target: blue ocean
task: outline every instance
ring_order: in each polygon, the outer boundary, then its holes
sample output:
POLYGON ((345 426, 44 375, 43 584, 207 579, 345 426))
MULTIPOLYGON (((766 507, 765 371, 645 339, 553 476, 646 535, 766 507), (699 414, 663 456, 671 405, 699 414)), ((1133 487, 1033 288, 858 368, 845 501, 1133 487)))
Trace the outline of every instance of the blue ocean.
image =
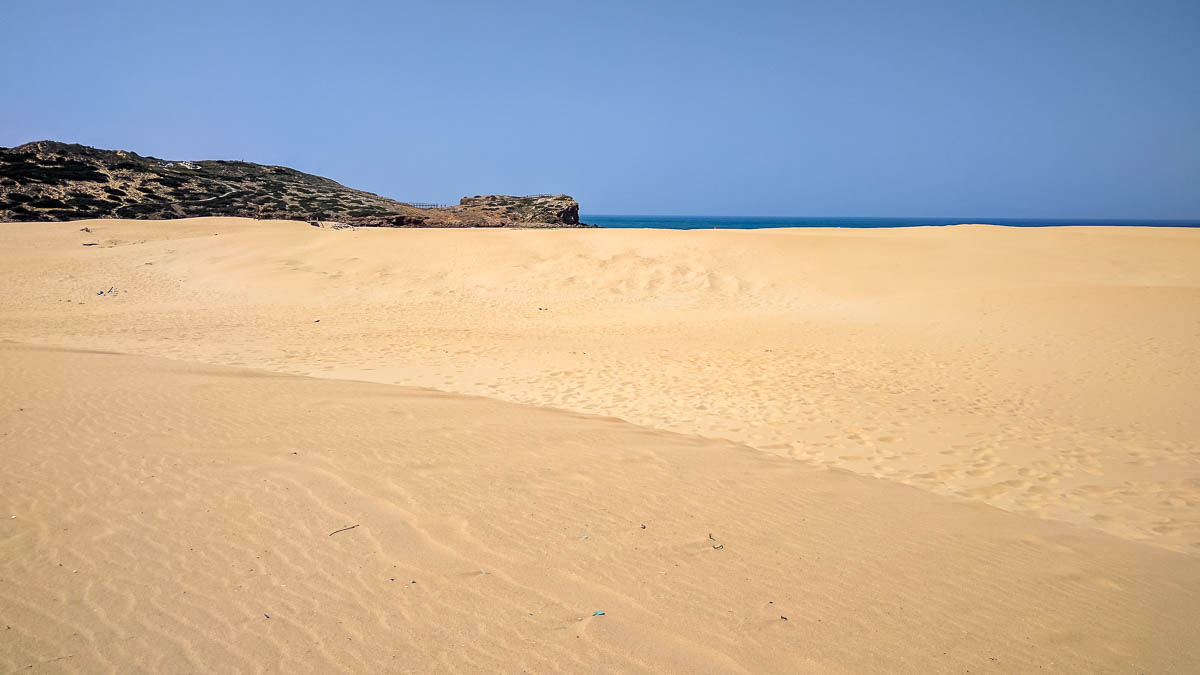
POLYGON ((965 223, 983 223, 995 225, 1019 227, 1078 226, 1200 227, 1200 220, 1151 220, 1015 219, 973 217, 967 218, 864 218, 842 217, 772 217, 688 216, 608 215, 580 215, 580 221, 608 228, 642 228, 686 230, 691 229, 746 229, 798 227, 878 228, 955 225, 965 223))

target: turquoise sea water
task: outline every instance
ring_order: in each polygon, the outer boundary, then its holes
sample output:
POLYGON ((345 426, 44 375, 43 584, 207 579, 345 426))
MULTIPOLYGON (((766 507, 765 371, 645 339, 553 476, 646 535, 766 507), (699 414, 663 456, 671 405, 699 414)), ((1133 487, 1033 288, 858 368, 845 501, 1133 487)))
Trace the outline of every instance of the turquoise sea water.
POLYGON ((983 223, 996 225, 1020 227, 1070 226, 1124 226, 1173 227, 1200 227, 1200 220, 1118 220, 1046 219, 1040 220, 1022 219, 972 218, 857 218, 833 217, 737 217, 613 215, 580 215, 581 222, 612 228, 695 229, 747 229, 793 227, 821 227, 866 228, 928 226, 942 226, 966 223, 983 223))

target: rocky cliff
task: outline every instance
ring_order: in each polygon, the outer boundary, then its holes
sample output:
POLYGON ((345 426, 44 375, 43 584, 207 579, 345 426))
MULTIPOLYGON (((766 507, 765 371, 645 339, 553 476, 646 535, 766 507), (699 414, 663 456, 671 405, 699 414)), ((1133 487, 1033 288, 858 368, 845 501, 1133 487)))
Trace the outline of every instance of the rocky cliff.
POLYGON ((513 197, 497 195, 466 197, 459 202, 463 211, 474 211, 496 215, 502 219, 520 223, 554 223, 566 225, 579 225, 578 203, 574 199, 561 195, 541 195, 525 197, 513 197))
POLYGON ((397 227, 578 227, 578 203, 566 195, 522 197, 491 195, 464 198, 459 205, 427 210, 368 192, 346 187, 332 180, 283 167, 236 161, 170 161, 123 152, 41 140, 14 148, 0 148, 0 221, 55 221, 100 218, 164 219, 203 216, 223 216, 341 222, 354 225, 397 227))

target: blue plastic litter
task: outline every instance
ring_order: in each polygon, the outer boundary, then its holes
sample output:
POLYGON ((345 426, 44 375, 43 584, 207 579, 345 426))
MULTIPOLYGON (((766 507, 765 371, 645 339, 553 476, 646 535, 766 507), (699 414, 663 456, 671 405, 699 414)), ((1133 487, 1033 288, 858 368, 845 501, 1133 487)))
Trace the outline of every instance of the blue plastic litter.
POLYGON ((603 611, 595 611, 594 613, 593 611, 593 616, 600 616, 605 615, 605 612, 603 611))

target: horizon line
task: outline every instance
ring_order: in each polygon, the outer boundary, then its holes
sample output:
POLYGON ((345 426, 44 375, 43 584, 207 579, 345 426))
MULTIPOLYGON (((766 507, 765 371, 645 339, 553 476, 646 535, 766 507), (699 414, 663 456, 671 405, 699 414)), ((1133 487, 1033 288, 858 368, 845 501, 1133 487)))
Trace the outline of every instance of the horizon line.
POLYGON ((1011 217, 997 216, 979 217, 939 216, 840 216, 752 215, 698 214, 655 214, 633 213, 585 213, 581 211, 580 218, 589 217, 660 218, 685 219, 719 218, 724 219, 797 219, 862 220, 956 220, 964 224, 987 224, 987 220, 1026 221, 1032 222, 1053 221, 1077 221, 1122 223, 1133 221, 1168 223, 1200 223, 1200 218, 1093 217, 1011 217))

